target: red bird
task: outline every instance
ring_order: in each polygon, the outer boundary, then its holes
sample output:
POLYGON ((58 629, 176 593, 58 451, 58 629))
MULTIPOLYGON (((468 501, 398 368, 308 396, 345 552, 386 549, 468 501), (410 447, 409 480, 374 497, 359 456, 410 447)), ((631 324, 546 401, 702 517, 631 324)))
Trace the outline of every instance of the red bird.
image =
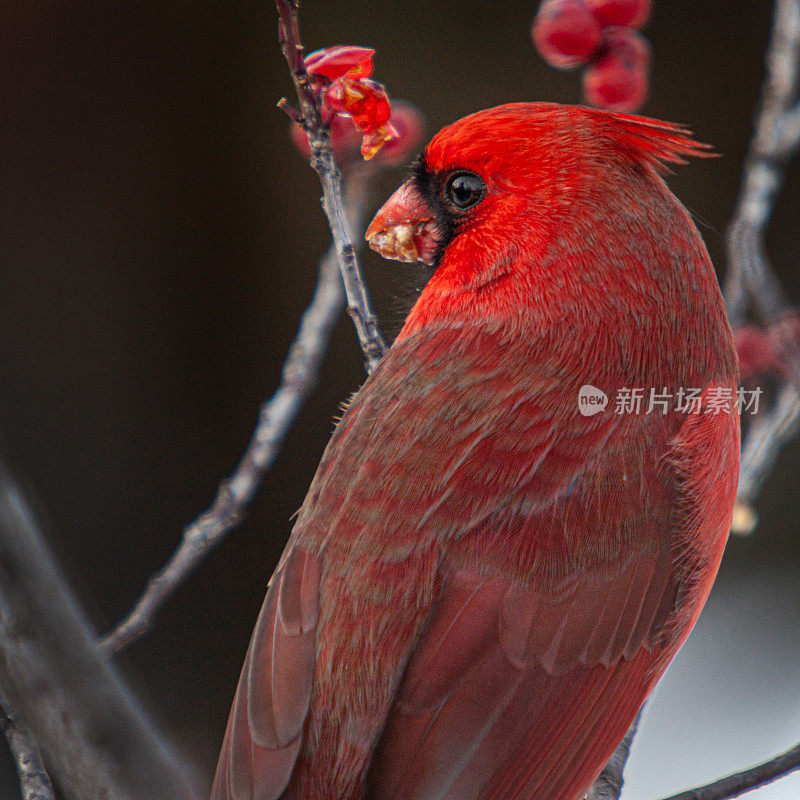
POLYGON ((413 175, 380 210, 366 235, 387 257, 426 261, 436 268, 391 349, 350 403, 329 443, 269 589, 250 644, 226 732, 212 793, 213 800, 576 800, 588 790, 696 620, 716 574, 730 525, 738 474, 739 422, 734 405, 738 367, 713 266, 690 216, 659 176, 666 163, 704 152, 678 125, 581 108, 539 103, 506 105, 474 114, 442 130, 425 149, 413 175), (701 407, 685 402, 695 389, 701 407), (639 391, 644 402, 625 405, 639 391))

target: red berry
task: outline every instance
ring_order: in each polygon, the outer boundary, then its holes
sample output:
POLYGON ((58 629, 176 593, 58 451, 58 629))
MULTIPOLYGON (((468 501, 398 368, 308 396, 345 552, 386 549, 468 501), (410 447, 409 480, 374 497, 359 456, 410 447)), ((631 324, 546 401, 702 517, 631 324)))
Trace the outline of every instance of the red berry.
POLYGON ((783 313, 779 319, 770 325, 767 333, 769 341, 776 354, 776 358, 778 362, 778 369, 785 377, 790 373, 787 358, 789 352, 800 348, 800 312, 794 308, 783 313))
POLYGON ((647 41, 633 29, 621 27, 608 27, 603 32, 603 40, 599 56, 586 70, 583 77, 583 88, 584 94, 589 103, 595 106, 615 111, 633 111, 640 107, 646 99, 648 91, 648 75, 650 51, 647 41))
POLYGON ((381 85, 369 80, 357 81, 354 87, 363 94, 363 99, 357 101, 346 110, 353 116, 357 126, 363 130, 368 130, 382 125, 388 121, 391 113, 389 101, 384 89, 381 85))
POLYGON ((324 91, 323 96, 324 106, 334 112, 342 112, 346 111, 349 100, 349 83, 340 79, 331 83, 324 91))
MULTIPOLYGON (((304 61, 315 97, 321 99, 320 112, 324 123, 330 126, 332 146, 335 154, 342 164, 352 161, 353 153, 351 133, 354 128, 360 132, 360 151, 365 159, 370 159, 386 145, 399 139, 401 133, 389 122, 392 111, 384 86, 368 78, 372 71, 373 49, 353 46, 335 46, 316 51, 307 56, 304 61), (342 128, 342 119, 347 119, 346 128, 342 128)), ((310 154, 307 138, 299 123, 290 130, 295 147, 307 158, 310 154)))
POLYGON ((565 68, 588 62, 597 50, 601 40, 601 27, 583 0, 544 0, 534 21, 531 31, 531 38, 540 55, 554 67, 565 68))
POLYGON ((380 83, 367 79, 351 80, 347 77, 335 80, 326 88, 323 97, 325 107, 334 112, 350 113, 359 129, 366 131, 384 124, 388 121, 390 114, 390 104, 384 88, 380 83))
POLYGON ((640 28, 646 23, 650 15, 651 7, 651 0, 586 0, 588 6, 601 27, 614 26, 620 26, 640 28))
MULTIPOLYGON (((356 127, 351 116, 336 115, 330 121, 331 140, 335 158, 343 166, 358 159, 360 145, 362 138, 362 134, 356 127)), ((310 156, 310 150, 306 134, 302 126, 297 123, 292 123, 290 133, 293 144, 303 157, 308 160, 310 156)))
POLYGON ((743 382, 765 375, 776 373, 779 369, 779 362, 774 348, 769 336, 761 329, 753 325, 746 325, 734 330, 734 341, 739 363, 740 377, 743 382))

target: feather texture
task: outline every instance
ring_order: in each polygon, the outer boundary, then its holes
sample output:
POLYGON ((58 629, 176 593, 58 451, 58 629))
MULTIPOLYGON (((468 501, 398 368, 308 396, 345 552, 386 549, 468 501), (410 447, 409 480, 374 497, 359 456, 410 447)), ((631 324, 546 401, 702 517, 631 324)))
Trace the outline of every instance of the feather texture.
POLYGON ((240 678, 212 791, 212 800, 570 800, 581 797, 615 748, 644 699, 690 631, 711 588, 726 539, 737 481, 739 430, 736 413, 690 413, 671 407, 662 413, 616 413, 613 405, 585 417, 578 408, 579 390, 588 384, 611 394, 624 387, 648 387, 674 395, 680 387, 733 392, 737 367, 719 289, 704 246, 689 217, 657 174, 663 165, 701 151, 678 125, 547 104, 517 104, 475 114, 437 134, 420 161, 432 202, 442 202, 441 179, 455 170, 475 171, 486 184, 486 197, 466 215, 452 215, 438 266, 392 347, 345 411, 326 450, 264 602, 240 678))
POLYGON ((233 800, 276 800, 286 788, 301 747, 301 731, 308 711, 314 668, 315 631, 319 610, 319 563, 316 557, 299 548, 290 548, 272 580, 251 641, 234 701, 211 797, 233 800))

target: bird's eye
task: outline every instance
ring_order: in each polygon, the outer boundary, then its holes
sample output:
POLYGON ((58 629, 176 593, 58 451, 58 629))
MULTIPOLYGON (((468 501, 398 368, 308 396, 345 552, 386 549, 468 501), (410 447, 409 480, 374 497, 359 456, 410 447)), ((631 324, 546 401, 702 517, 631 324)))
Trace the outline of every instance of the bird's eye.
POLYGON ((466 171, 459 171, 450 176, 444 188, 444 196, 448 203, 458 210, 465 210, 474 206, 482 200, 486 193, 486 186, 482 178, 477 174, 466 171))

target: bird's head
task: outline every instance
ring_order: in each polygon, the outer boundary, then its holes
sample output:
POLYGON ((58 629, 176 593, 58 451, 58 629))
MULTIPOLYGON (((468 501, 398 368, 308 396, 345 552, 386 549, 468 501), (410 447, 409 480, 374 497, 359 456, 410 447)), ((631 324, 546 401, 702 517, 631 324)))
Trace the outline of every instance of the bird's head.
POLYGON ((634 173, 657 180, 655 173, 664 169, 665 162, 683 162, 683 156, 703 154, 705 147, 694 142, 682 127, 643 118, 551 103, 516 103, 474 113, 443 129, 432 139, 416 163, 412 177, 401 186, 382 207, 365 233, 371 247, 386 257, 403 261, 421 261, 436 268, 437 284, 455 289, 477 289, 521 268, 521 263, 534 261, 545 251, 555 232, 568 231, 579 214, 605 206, 604 214, 614 214, 618 184, 634 173))

